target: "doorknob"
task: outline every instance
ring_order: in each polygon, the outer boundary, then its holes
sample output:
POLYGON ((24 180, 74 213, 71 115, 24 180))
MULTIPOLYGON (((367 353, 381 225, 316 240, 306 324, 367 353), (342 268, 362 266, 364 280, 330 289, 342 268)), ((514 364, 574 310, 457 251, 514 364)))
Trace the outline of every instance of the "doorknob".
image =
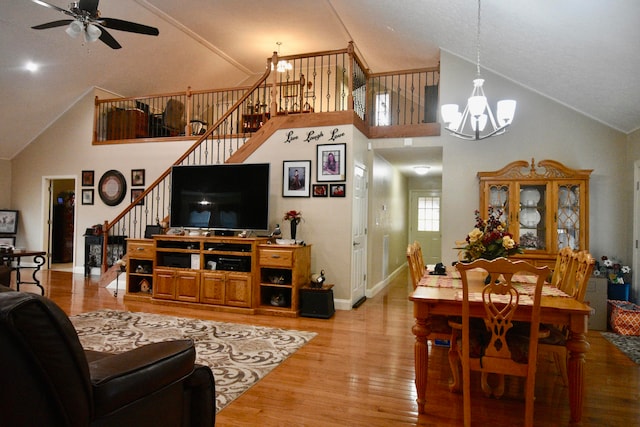
POLYGON ((360 245, 360 243, 358 242, 353 242, 353 245, 354 247, 360 245))

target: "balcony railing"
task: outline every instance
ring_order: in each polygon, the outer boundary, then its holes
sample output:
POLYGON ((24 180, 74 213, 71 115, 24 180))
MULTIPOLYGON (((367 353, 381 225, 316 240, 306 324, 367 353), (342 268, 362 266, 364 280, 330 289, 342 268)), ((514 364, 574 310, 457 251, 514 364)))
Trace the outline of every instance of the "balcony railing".
MULTIPOLYGON (((370 127, 418 125, 435 118, 431 108, 437 104, 438 69, 426 69, 384 74, 368 74, 351 45, 345 49, 282 57, 275 54, 267 60, 266 71, 253 86, 202 91, 187 91, 153 96, 96 100, 94 144, 109 144, 150 141, 194 139, 194 145, 171 165, 200 165, 224 163, 239 150, 258 129, 273 116, 278 115, 331 112, 352 110, 370 127), (382 107, 387 118, 385 122, 380 121, 382 107), (280 62, 284 68, 281 72, 277 67, 280 62)), ((147 226, 162 224, 170 215, 170 180, 171 166, 112 221, 104 221, 103 232, 109 235, 143 238, 147 226)), ((108 266, 104 247, 102 266, 108 266)))

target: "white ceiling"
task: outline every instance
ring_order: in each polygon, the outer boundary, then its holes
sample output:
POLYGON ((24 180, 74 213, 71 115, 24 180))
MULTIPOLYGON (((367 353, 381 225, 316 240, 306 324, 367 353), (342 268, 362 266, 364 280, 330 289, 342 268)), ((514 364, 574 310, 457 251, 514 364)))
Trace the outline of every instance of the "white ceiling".
MULTIPOLYGON (((281 54, 286 55, 343 48, 352 40, 369 70, 379 72, 437 65, 440 48, 475 63, 477 4, 476 0, 180 0, 103 0, 100 5, 101 16, 123 19, 158 27, 161 34, 157 37, 109 31, 124 47, 116 51, 99 42, 91 44, 66 36, 64 27, 37 31, 30 26, 67 18, 61 13, 26 0, 3 0, 0 4, 0 92, 4 102, 0 117, 0 158, 11 159, 69 108, 72 104, 95 86, 126 97, 192 89, 206 89, 233 86, 251 81, 264 71, 265 61, 277 47, 275 42, 282 41, 281 54), (41 69, 32 75, 23 68, 27 60, 41 64, 41 69)), ((483 67, 570 107, 617 130, 628 133, 640 128, 640 24, 640 2, 636 0, 484 0, 482 4, 481 63, 483 67)), ((67 7, 66 0, 48 0, 59 7, 67 7)))

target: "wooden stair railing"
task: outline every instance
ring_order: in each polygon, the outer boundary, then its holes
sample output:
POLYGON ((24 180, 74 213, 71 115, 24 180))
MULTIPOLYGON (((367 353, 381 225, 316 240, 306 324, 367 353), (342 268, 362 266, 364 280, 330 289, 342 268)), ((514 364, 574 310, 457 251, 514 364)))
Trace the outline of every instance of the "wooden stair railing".
MULTIPOLYGON (((169 178, 172 167, 183 164, 202 164, 201 160, 213 159, 213 154, 209 157, 209 150, 216 148, 220 149, 221 140, 229 142, 229 158, 233 155, 232 139, 239 139, 243 137, 232 129, 235 124, 227 122, 235 112, 239 110, 247 98, 251 96, 253 92, 265 84, 271 72, 271 65, 273 58, 268 58, 266 70, 262 77, 221 116, 193 145, 166 170, 111 222, 105 221, 102 232, 105 237, 103 241, 102 260, 102 273, 108 269, 108 254, 109 236, 118 233, 130 233, 127 237, 143 237, 146 225, 155 225, 165 221, 168 214, 168 207, 160 207, 160 203, 168 202, 169 178), (147 213, 144 219, 140 208, 140 218, 136 214, 136 209, 144 206, 139 204, 145 200, 151 207, 151 219, 147 213), (154 215, 154 200, 156 203, 154 215), (129 217, 133 212, 133 218, 129 217)), ((225 143, 222 150, 228 150, 225 143)))

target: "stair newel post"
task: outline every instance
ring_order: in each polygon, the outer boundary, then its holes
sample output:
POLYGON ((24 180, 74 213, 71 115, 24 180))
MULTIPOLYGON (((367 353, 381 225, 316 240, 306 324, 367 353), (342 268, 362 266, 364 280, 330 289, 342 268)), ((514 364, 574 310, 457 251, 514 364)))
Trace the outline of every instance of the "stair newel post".
MULTIPOLYGON (((272 83, 271 88, 271 96, 270 111, 272 115, 276 115, 277 111, 278 111, 276 99, 277 99, 277 72, 271 72, 271 79, 272 83)), ((271 62, 272 63, 268 66, 273 70, 278 62, 278 53, 274 50, 271 62)))
POLYGON ((109 228, 108 229, 109 222, 105 219, 102 229, 102 233, 103 237, 102 242, 102 255, 101 272, 104 273, 107 269, 108 242, 108 238, 109 228))
POLYGON ((191 127, 190 125, 192 117, 192 104, 191 99, 192 97, 191 86, 188 86, 186 93, 186 114, 185 135, 191 136, 191 127))
POLYGON ((347 88, 348 86, 347 104, 348 110, 354 111, 353 85, 354 65, 354 46, 353 41, 350 41, 347 48, 348 58, 348 72, 347 76, 348 82, 347 88))

